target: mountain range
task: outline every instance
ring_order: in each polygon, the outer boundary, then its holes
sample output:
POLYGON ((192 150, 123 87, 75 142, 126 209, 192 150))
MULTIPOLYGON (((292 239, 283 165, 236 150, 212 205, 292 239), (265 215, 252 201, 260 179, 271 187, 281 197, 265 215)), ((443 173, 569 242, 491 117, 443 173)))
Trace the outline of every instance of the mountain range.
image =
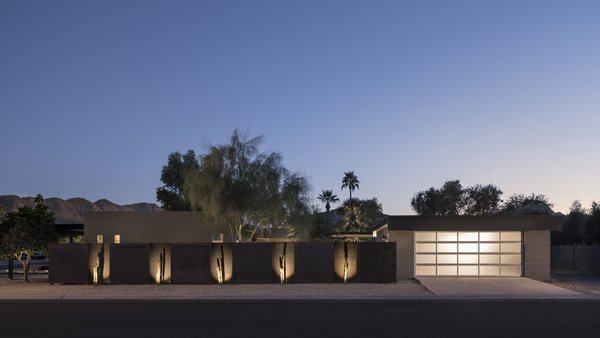
MULTIPOLYGON (((161 211, 162 209, 157 205, 153 203, 138 203, 127 205, 118 205, 106 199, 101 199, 95 202, 92 202, 86 199, 78 197, 64 200, 60 198, 53 197, 44 199, 45 204, 53 211, 55 215, 56 223, 61 224, 66 224, 83 223, 83 213, 90 211, 161 211)), ((21 197, 14 195, 0 195, 0 207, 7 212, 17 211, 20 207, 27 206, 33 206, 35 197, 21 197)))

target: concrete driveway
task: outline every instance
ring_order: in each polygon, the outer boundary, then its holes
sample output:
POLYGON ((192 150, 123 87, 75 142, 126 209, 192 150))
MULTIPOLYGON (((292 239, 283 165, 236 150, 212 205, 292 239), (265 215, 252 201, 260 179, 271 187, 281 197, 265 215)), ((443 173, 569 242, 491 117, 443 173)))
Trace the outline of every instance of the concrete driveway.
POLYGON ((521 277, 519 278, 419 278, 418 280, 426 287, 433 292, 441 296, 458 297, 540 297, 546 298, 561 297, 578 297, 585 296, 580 293, 546 283, 526 278, 521 277))

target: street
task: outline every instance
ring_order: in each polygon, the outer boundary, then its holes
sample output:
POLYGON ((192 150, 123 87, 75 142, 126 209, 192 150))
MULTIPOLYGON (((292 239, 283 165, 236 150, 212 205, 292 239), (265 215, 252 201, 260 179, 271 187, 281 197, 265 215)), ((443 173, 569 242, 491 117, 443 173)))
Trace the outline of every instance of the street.
POLYGON ((494 299, 415 299, 409 300, 174 300, 38 300, 0 301, 0 317, 3 321, 1 337, 55 336, 68 337, 121 337, 125 336, 150 337, 247 337, 251 336, 308 337, 327 337, 386 336, 390 337, 477 336, 513 337, 518 336, 590 336, 597 336, 600 329, 600 299, 494 299))

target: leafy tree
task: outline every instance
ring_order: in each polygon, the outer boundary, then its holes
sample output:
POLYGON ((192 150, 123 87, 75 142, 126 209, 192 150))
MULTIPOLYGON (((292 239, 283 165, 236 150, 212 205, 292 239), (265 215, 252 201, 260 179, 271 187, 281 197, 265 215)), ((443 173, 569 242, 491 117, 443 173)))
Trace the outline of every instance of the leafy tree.
POLYGON ((385 218, 385 214, 383 214, 383 209, 381 204, 376 197, 368 199, 356 199, 351 200, 349 199, 345 201, 342 206, 344 208, 351 205, 355 205, 359 208, 361 216, 360 221, 362 226, 367 227, 385 218))
POLYGON ((361 231, 386 217, 383 213, 382 204, 375 198, 361 200, 363 199, 349 199, 344 202, 342 206, 343 214, 344 217, 341 230, 346 231, 361 231))
POLYGON ((585 244, 590 245, 595 245, 600 244, 600 204, 593 202, 590 210, 589 217, 585 224, 585 229, 584 238, 585 244))
POLYGON ((283 166, 281 154, 274 152, 258 153, 262 137, 248 138, 235 129, 228 144, 211 146, 207 154, 201 156, 199 169, 185 174, 184 193, 188 196, 192 209, 201 209, 217 222, 225 222, 229 227, 233 241, 239 242, 252 240, 256 232, 267 224, 279 226, 305 226, 299 222, 310 212, 307 206, 307 195, 309 188, 307 179, 298 173, 292 173, 283 166))
POLYGON ((344 173, 344 176, 342 180, 342 184, 341 189, 348 188, 350 197, 350 200, 352 200, 352 192, 357 189, 359 189, 359 183, 360 183, 357 177, 354 173, 354 171, 349 171, 344 173))
POLYGON ((465 203, 465 214, 470 215, 491 215, 496 214, 499 212, 502 201, 501 196, 504 192, 499 188, 492 184, 484 185, 479 184, 472 186, 465 189, 466 198, 465 203))
POLYGON ((4 234, 2 238, 2 250, 5 255, 9 255, 14 257, 22 263, 24 274, 24 281, 29 282, 28 275, 31 259, 35 252, 41 251, 46 252, 48 243, 58 241, 58 235, 53 225, 55 221, 53 213, 49 209, 44 203, 42 196, 38 195, 35 200, 35 207, 22 207, 16 212, 11 212, 7 214, 3 222, 4 234))
POLYGON ((440 193, 436 189, 432 187, 427 190, 418 192, 413 197, 411 200, 411 206, 414 211, 419 215, 428 216, 441 214, 441 210, 442 206, 440 193))
POLYGON ((309 240, 325 240, 330 238, 331 232, 328 222, 329 222, 329 218, 327 213, 322 212, 318 204, 309 205, 309 209, 312 216, 312 226, 309 232, 309 240))
POLYGON ((440 190, 441 197, 442 211, 442 215, 457 215, 461 214, 464 209, 465 203, 464 190, 459 180, 452 180, 444 183, 444 184, 440 190))
POLYGON ((582 206, 581 202, 578 200, 573 201, 573 202, 568 215, 564 219, 562 226, 562 231, 552 233, 552 243, 555 245, 565 245, 582 244, 584 239, 584 234, 586 223, 589 217, 586 210, 582 206))
POLYGON ((156 188, 157 201, 160 202, 163 209, 173 211, 187 211, 192 209, 190 203, 184 192, 184 183, 185 177, 188 172, 193 172, 199 170, 199 164, 195 153, 192 149, 183 155, 178 152, 169 153, 167 165, 163 166, 161 173, 161 180, 163 186, 156 188))
POLYGON ((463 213, 466 203, 465 188, 464 190, 459 180, 452 180, 444 183, 444 184, 440 189, 430 188, 428 190, 417 192, 411 200, 411 206, 416 213, 420 215, 458 215, 463 213))
POLYGON ((522 215, 554 215, 555 213, 552 209, 553 205, 545 195, 532 193, 531 195, 517 194, 510 196, 501 209, 501 214, 522 215))

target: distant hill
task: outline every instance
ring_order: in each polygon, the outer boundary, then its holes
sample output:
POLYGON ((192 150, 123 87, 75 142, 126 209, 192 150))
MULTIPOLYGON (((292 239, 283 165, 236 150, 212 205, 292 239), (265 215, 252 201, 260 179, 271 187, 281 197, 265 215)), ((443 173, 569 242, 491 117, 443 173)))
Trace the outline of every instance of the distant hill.
MULTIPOLYGON (((157 205, 153 203, 137 203, 129 205, 119 205, 105 199, 101 199, 95 202, 92 202, 83 198, 73 198, 65 200, 54 197, 45 199, 45 204, 55 213, 56 223, 62 224, 83 223, 83 213, 89 211, 161 211, 162 209, 157 205)), ((9 212, 15 211, 24 206, 33 206, 35 197, 21 197, 14 195, 4 195, 0 197, 0 207, 9 212)))

